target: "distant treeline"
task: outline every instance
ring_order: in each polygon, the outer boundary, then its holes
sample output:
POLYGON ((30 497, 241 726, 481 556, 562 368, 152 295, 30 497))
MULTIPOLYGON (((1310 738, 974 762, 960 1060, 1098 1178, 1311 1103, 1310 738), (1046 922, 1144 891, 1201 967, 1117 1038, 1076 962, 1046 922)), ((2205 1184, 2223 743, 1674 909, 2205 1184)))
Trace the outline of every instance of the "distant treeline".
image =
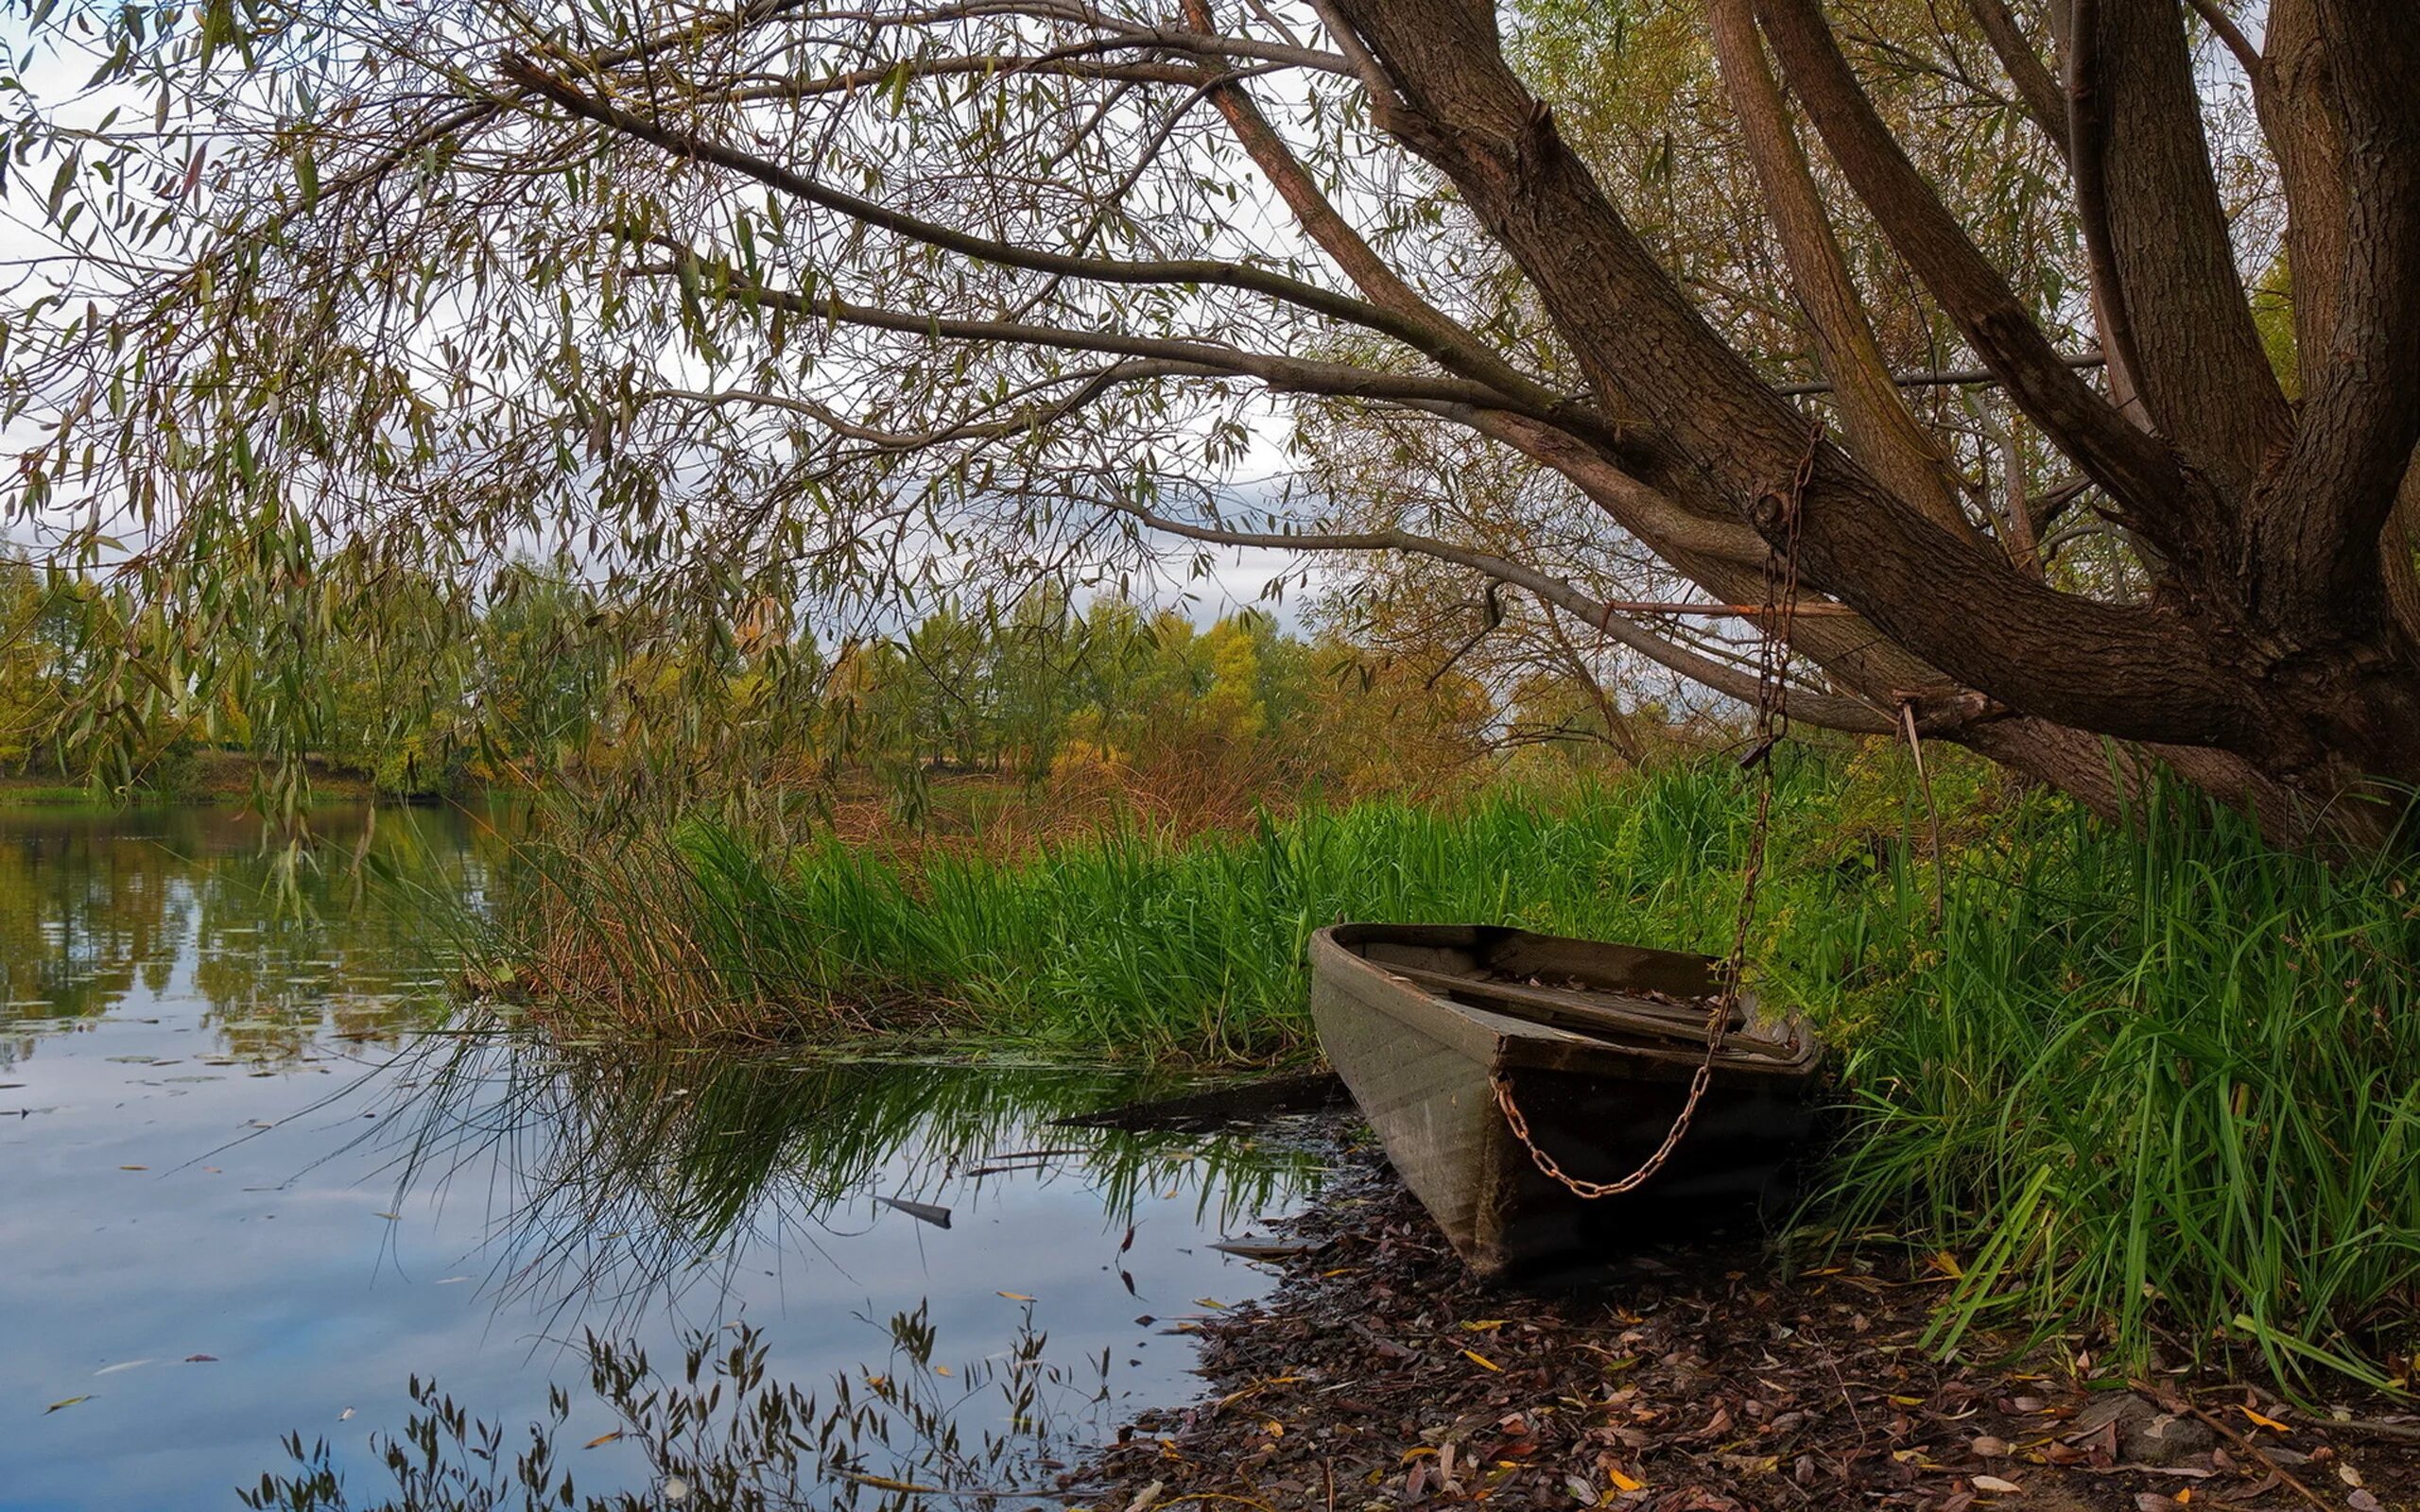
POLYGON ((608 600, 571 574, 527 562, 503 571, 476 601, 412 577, 314 611, 312 583, 264 613, 255 644, 194 648, 250 669, 207 702, 182 696, 174 668, 121 693, 93 685, 97 651, 144 612, 126 591, 0 557, 0 773, 177 793, 215 753, 238 753, 358 776, 387 794, 442 794, 476 785, 683 771, 790 783, 876 782, 910 794, 937 774, 985 773, 1031 784, 1093 775, 1153 786, 1189 804, 1313 786, 1339 793, 1430 788, 1511 747, 1533 752, 1524 761, 1594 765, 1607 755, 1600 701, 1544 679, 1494 688, 1449 658, 1390 656, 1328 628, 1291 633, 1267 613, 1244 610, 1207 626, 1112 596, 1079 605, 1063 592, 1029 592, 1004 606, 945 606, 897 635, 822 644, 775 608, 704 626, 608 600))

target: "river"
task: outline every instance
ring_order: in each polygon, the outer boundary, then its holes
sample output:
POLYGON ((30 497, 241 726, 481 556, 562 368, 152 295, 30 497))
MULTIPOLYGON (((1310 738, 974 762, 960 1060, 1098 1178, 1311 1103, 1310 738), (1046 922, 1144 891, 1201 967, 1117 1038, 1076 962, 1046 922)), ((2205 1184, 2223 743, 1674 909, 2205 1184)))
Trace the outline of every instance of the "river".
MULTIPOLYGON (((646 1504, 712 1505, 717 1474, 769 1475, 756 1435, 788 1424, 798 1463, 774 1462, 799 1504, 871 1507, 980 1488, 1039 1488, 1138 1405, 1191 1393, 1185 1321, 1260 1292, 1261 1273, 1210 1245, 1301 1204, 1322 1176, 1317 1155, 1282 1138, 1137 1136, 1053 1125, 1052 1120, 1163 1090, 1109 1069, 729 1057, 549 1040, 452 996, 457 944, 509 865, 492 825, 458 811, 320 812, 309 864, 285 867, 244 815, 193 808, 121 815, 0 813, 0 1509, 232 1508, 242 1486, 285 1506, 379 1505, 397 1493, 386 1450, 433 1426, 444 1465, 481 1463, 449 1438, 442 1399, 501 1432, 506 1465, 548 1424, 548 1475, 572 1474, 581 1499, 625 1490, 646 1504), (680 1418, 685 1348, 708 1340, 699 1392, 737 1372, 697 1421, 680 1418)), ((462 1505, 469 1493, 437 1485, 400 1499, 412 1506, 462 1505)))

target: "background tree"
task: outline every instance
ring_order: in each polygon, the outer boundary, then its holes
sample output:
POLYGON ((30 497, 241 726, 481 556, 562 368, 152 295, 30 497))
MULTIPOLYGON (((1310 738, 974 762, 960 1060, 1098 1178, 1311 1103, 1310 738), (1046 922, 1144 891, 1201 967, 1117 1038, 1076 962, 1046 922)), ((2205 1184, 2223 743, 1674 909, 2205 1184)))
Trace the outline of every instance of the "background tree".
POLYGON ((103 559, 126 538, 145 617, 121 657, 170 698, 217 678, 211 648, 340 547, 346 592, 376 597, 403 566, 459 578, 539 539, 701 612, 771 597, 838 614, 972 576, 1016 583, 1072 567, 1106 582, 1197 544, 1417 556, 1503 585, 1716 692, 1744 696, 1754 679, 1698 617, 1651 610, 1668 574, 1718 604, 1756 605, 1774 549, 1792 542, 1813 607, 1798 624, 1798 719, 1879 733, 1905 720, 2110 805, 2146 755, 2294 829, 2316 813, 2375 833, 2383 807, 2345 800, 2420 777, 2420 615, 2411 524, 2420 510, 2420 32, 2360 0, 2272 0, 2258 43, 2215 0, 1967 0, 1965 7, 1723 0, 1501 10, 1468 0, 1076 6, 1043 0, 867 8, 783 0, 540 13, 489 0, 372 9, 336 2, 102 8, 31 0, 17 77, 94 83, 20 96, 7 156, 52 249, 23 267, 8 332, 9 415, 26 436, 16 507, 60 549, 103 559), (1545 527, 1495 549, 1397 520, 1340 519, 1326 491, 1261 479, 1272 410, 1380 419, 1440 457, 1482 445, 1547 473, 1545 527), (2288 397, 2245 285, 2282 256, 2261 302, 2290 309, 2296 397, 2288 397), (1634 548, 1659 565, 1632 592, 1593 590, 1569 559, 1615 574, 1634 548))

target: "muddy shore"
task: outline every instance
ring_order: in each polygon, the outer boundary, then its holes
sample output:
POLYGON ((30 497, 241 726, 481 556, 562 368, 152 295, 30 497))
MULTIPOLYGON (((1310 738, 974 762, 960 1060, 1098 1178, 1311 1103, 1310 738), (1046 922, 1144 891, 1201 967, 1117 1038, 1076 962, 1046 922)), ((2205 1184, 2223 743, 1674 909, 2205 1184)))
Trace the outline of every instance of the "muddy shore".
POLYGON ((1950 1364, 1920 1345, 1954 1260, 1905 1262, 1877 1247, 1831 1261, 1786 1261, 1757 1235, 1641 1251, 1582 1289, 1485 1290, 1475 1285, 1367 1138, 1341 1116, 1333 1120, 1340 1176, 1319 1205, 1261 1238, 1281 1282, 1262 1302, 1157 1324, 1199 1334, 1207 1393, 1198 1401, 1142 1414, 1075 1482, 1094 1512, 1144 1512, 1154 1505, 1363 1512, 1476 1503, 1506 1508, 1602 1506, 1638 1512, 1871 1507, 1945 1512, 1990 1506, 2156 1512, 2188 1508, 2420 1508, 2420 1409, 2374 1400, 2350 1403, 2354 1423, 2299 1415, 2271 1392, 2206 1371, 2168 1370, 2135 1382, 2100 1376, 2078 1340, 2016 1357, 1991 1343, 1950 1364))

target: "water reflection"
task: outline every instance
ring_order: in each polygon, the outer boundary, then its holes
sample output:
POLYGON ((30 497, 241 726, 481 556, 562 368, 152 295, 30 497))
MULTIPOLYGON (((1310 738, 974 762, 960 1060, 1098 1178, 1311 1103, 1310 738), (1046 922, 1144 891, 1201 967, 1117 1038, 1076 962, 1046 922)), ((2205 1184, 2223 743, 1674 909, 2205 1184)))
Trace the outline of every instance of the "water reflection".
POLYGON ((942 1226, 981 1222, 995 1199, 1015 1202, 1046 1191, 1081 1203, 1104 1235, 1128 1228, 1143 1206, 1185 1209, 1193 1228, 1228 1231, 1316 1181, 1322 1157, 1286 1121, 1212 1140, 1059 1125, 1058 1120, 1180 1091, 1179 1084, 1095 1070, 651 1053, 631 1047, 553 1047, 479 1025, 447 1050, 424 1049, 412 1057, 416 1129, 401 1162, 402 1189, 442 1191, 471 1175, 505 1197, 484 1261, 500 1290, 609 1331, 699 1286, 731 1286, 730 1265, 761 1246, 814 1248, 859 1235, 869 1194, 892 1217, 942 1226))
POLYGON ((476 907, 505 847, 499 829, 485 813, 372 809, 345 805, 312 812, 308 848, 271 843, 258 819, 235 808, 190 807, 120 813, 0 810, 0 1020, 9 1026, 0 1063, 33 1053, 43 1033, 85 1027, 134 998, 167 995, 182 965, 229 1055, 268 1060, 295 1057, 321 1030, 361 1040, 386 1037, 440 1000, 445 912, 408 907, 415 896, 438 895, 476 907))
POLYGON ((1259 1279, 1206 1246, 1316 1180, 1316 1161, 1280 1138, 1184 1141, 1055 1127, 1050 1120, 1151 1090, 1106 1072, 735 1060, 537 1040, 493 1020, 455 1018, 438 918, 479 902, 501 868, 493 828, 464 815, 380 815, 365 856, 445 899, 356 886, 359 828, 326 819, 324 861, 283 872, 238 815, 178 813, 128 818, 0 816, 0 960, 11 1046, 1 1086, 0 1180, 0 1509, 216 1506, 284 1462, 283 1438, 357 1489, 383 1482, 388 1446, 481 1419, 527 1445, 527 1425, 551 1422, 584 1487, 655 1494, 659 1477, 742 1432, 730 1392, 675 1443, 603 1385, 619 1382, 668 1412, 691 1342, 706 1338, 709 1377, 740 1340, 822 1436, 793 1500, 849 1505, 925 1477, 1026 1485, 1135 1403, 1188 1391, 1181 1316, 1251 1294, 1259 1279), (947 1230, 879 1199, 949 1209, 947 1230), (443 1393, 415 1403, 406 1387, 435 1377, 443 1393))

